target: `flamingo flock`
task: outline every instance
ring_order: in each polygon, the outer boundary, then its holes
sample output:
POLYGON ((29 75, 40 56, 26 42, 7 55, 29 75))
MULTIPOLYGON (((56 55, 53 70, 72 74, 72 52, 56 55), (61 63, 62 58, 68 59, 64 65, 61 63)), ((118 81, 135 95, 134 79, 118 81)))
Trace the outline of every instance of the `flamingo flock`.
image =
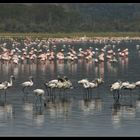
POLYGON ((92 81, 90 81, 87 79, 81 79, 83 80, 79 80, 78 83, 81 84, 82 84, 82 86, 86 89, 94 88, 98 87, 99 83, 99 81, 103 82, 103 80, 101 79, 96 79, 92 81))
MULTIPOLYGON (((26 81, 20 84, 21 88, 22 86, 22 91, 24 94, 30 92, 32 92, 35 98, 35 104, 44 104, 45 107, 46 105, 47 97, 54 96, 52 97, 59 96, 60 92, 62 92, 66 94, 70 94, 71 93, 66 93, 66 90, 75 89, 76 89, 76 86, 73 86, 73 84, 71 80, 66 76, 58 76, 57 79, 53 79, 44 83, 43 85, 45 86, 44 89, 40 88, 32 89, 34 90, 30 91, 28 89, 34 86, 34 81, 32 76, 29 76, 29 81, 26 81), (57 94, 54 94, 56 89, 57 90, 60 91, 55 93, 57 94), (26 88, 28 92, 25 91, 26 88), (46 94, 46 90, 47 92, 49 94, 46 94)), ((130 92, 130 93, 135 89, 140 89, 140 81, 135 82, 123 81, 118 80, 110 85, 110 91, 113 92, 113 97, 118 101, 120 97, 123 90, 129 90, 130 92)), ((89 80, 86 78, 76 81, 79 89, 82 85, 82 88, 86 89, 87 93, 91 95, 90 90, 91 89, 99 88, 103 83, 104 85, 104 80, 101 78, 96 78, 92 80, 89 80)), ((13 86, 16 86, 13 84, 13 80, 15 80, 15 76, 11 75, 10 77, 10 81, 5 81, 0 83, 0 90, 4 92, 5 96, 5 101, 6 99, 6 91, 13 86)), ((0 96, 2 93, 1 91, 0 96)))
POLYGON ((140 81, 134 82, 124 81, 124 82, 119 80, 117 81, 112 84, 111 83, 110 90, 112 93, 113 91, 113 95, 114 99, 118 99, 115 101, 118 101, 120 97, 120 96, 124 95, 122 94, 123 90, 128 90, 130 93, 130 95, 132 95, 131 92, 135 89, 139 88, 138 89, 140 88, 140 81))
MULTIPOLYGON (((48 61, 55 61, 57 60, 63 63, 63 62, 68 61, 78 61, 82 59, 86 60, 87 61, 94 60, 96 64, 97 63, 105 62, 105 60, 108 62, 113 63, 117 63, 119 60, 119 58, 124 58, 128 57, 129 53, 129 49, 127 48, 118 48, 118 45, 125 39, 115 40, 111 40, 106 39, 102 40, 98 39, 88 40, 88 41, 92 42, 96 45, 97 44, 101 44, 105 45, 101 48, 99 48, 92 46, 93 47, 90 46, 86 48, 80 48, 76 49, 70 44, 77 43, 77 41, 73 40, 69 42, 69 40, 50 40, 44 39, 40 40, 37 38, 35 39, 27 38, 22 41, 18 41, 13 39, 9 39, 8 44, 7 42, 3 42, 0 46, 0 61, 2 64, 5 63, 7 64, 10 63, 17 65, 21 63, 24 64, 28 63, 30 64, 34 63, 36 64, 41 63, 45 64, 48 61), (61 48, 60 44, 62 44, 61 48)), ((136 46, 137 50, 140 49, 138 48, 140 47, 136 46)))
MULTIPOLYGON (((45 89, 41 89, 39 88, 35 89, 32 91, 35 97, 35 103, 40 103, 41 105, 43 101, 47 99, 47 96, 55 96, 55 90, 57 89, 60 91, 56 94, 59 95, 61 93, 68 94, 70 94, 65 91, 72 89, 76 89, 76 87, 74 87, 70 79, 66 76, 58 76, 57 79, 54 79, 44 83, 45 89), (46 90, 48 94, 44 94, 46 93, 45 90, 46 90)), ((80 80, 76 83, 79 84, 83 84, 83 88, 87 89, 92 88, 98 87, 98 86, 104 82, 102 78, 96 78, 96 79, 90 82, 87 80, 80 80)), ((29 76, 29 81, 26 81, 20 84, 21 88, 22 86, 22 91, 24 94, 24 96, 28 94, 30 92, 29 89, 29 88, 33 87, 34 83, 33 77, 31 76, 29 76)), ((6 90, 9 88, 13 86, 13 80, 15 80, 15 78, 12 74, 10 77, 10 82, 6 81, 0 83, 0 89, 4 91, 5 95, 5 100, 6 98, 6 90)), ((1 93, 2 95, 2 92, 1 93)))
MULTIPOLYGON (((102 39, 97 39, 99 38, 85 40, 85 38, 81 38, 80 40, 72 39, 74 40, 64 39, 41 39, 43 40, 37 38, 33 39, 29 37, 27 37, 21 41, 11 38, 7 41, 9 42, 2 41, 0 45, 0 61, 1 65, 6 64, 13 64, 16 66, 20 64, 20 63, 25 64, 37 64, 39 63, 44 64, 47 62, 59 61, 58 65, 62 63, 69 62, 75 62, 83 60, 87 62, 93 61, 96 65, 103 64, 107 61, 107 66, 111 64, 115 65, 120 63, 122 59, 122 61, 128 60, 128 57, 130 53, 129 49, 126 47, 122 48, 118 45, 124 41, 133 41, 128 38, 114 39, 115 38, 109 39, 106 38, 102 39), (94 43, 94 46, 75 48, 77 47, 73 47, 74 43, 87 42, 85 41, 94 43), (95 46, 100 44, 102 45, 101 49, 95 46)), ((46 96, 53 96, 58 95, 65 92, 66 96, 67 95, 66 91, 73 89, 78 89, 67 76, 59 76, 55 79, 51 79, 50 81, 46 81, 43 85, 45 89, 37 88, 32 91, 34 94, 37 102, 41 102, 46 99, 46 96)), ((118 81, 111 84, 110 89, 113 94, 114 99, 116 96, 119 98, 122 91, 127 90, 131 91, 136 88, 140 88, 140 81, 134 82, 122 81, 118 81)), ((89 93, 92 89, 96 89, 100 87, 100 85, 104 84, 104 79, 100 77, 92 80, 85 78, 77 81, 78 87, 82 86, 89 93)), ((26 95, 31 92, 30 90, 34 85, 34 78, 31 76, 29 76, 28 81, 23 81, 20 85, 25 96, 26 95)), ((13 86, 13 81, 15 80, 15 76, 11 75, 9 81, 0 82, 0 90, 5 92, 5 99, 6 97, 6 91, 13 86)), ((138 54, 140 51, 140 47, 137 43, 136 47, 138 54)), ((100 65, 103 66, 105 65, 100 65)))

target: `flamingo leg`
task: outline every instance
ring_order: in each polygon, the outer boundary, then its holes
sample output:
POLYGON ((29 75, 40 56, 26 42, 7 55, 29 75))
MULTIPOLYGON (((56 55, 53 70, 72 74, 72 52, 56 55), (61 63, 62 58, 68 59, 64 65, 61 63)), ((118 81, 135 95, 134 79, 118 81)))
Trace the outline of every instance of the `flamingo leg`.
POLYGON ((55 88, 53 89, 54 91, 54 96, 55 94, 55 88))
POLYGON ((118 91, 118 100, 120 97, 120 93, 118 89, 117 93, 118 91))
POLYGON ((45 92, 46 95, 48 95, 48 87, 45 83, 44 85, 46 89, 45 92))
POLYGON ((92 88, 89 90, 91 91, 90 94, 90 98, 92 98, 92 88))
POLYGON ((46 93, 49 97, 49 91, 47 86, 46 89, 46 93))
POLYGON ((50 88, 49 92, 49 96, 52 96, 52 92, 50 87, 49 90, 50 88))
POLYGON ((132 91, 132 90, 131 88, 130 93, 131 99, 133 94, 132 91))
POLYGON ((89 89, 88 87, 87 91, 88 89, 88 99, 89 97, 89 92, 90 94, 89 89))
POLYGON ((37 97, 36 96, 34 97, 35 101, 35 106, 37 103, 37 97))
POLYGON ((22 90, 25 95, 25 88, 27 87, 23 87, 22 90))
POLYGON ((115 92, 113 90, 113 97, 115 100, 115 92))
POLYGON ((49 95, 49 91, 47 87, 46 89, 48 97, 49 95))
POLYGON ((40 105, 42 105, 42 96, 40 96, 40 105))
POLYGON ((5 91, 5 103, 6 101, 6 89, 5 91))
POLYGON ((117 95, 116 102, 118 102, 120 97, 119 90, 117 90, 117 95))
POLYGON ((52 98, 54 96, 53 91, 52 87, 51 89, 50 87, 52 98))

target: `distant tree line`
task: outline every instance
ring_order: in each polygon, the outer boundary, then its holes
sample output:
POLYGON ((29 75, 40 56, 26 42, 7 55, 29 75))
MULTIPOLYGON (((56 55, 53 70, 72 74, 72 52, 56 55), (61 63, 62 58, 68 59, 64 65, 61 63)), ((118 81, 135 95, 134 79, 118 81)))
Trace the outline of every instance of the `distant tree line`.
POLYGON ((140 30, 140 5, 139 3, 133 4, 135 3, 111 3, 104 3, 100 4, 96 3, 89 3, 91 4, 85 3, 61 3, 28 4, 2 4, 1 2, 0 7, 0 32, 41 32, 46 33, 44 32, 50 33, 63 32, 65 33, 76 32, 121 32, 126 31, 133 32, 139 32, 140 30))

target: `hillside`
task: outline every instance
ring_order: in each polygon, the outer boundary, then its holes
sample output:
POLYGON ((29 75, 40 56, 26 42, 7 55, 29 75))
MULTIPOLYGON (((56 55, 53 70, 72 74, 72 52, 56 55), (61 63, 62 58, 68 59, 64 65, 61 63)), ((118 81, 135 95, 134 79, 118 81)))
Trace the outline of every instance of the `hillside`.
POLYGON ((63 32, 67 33, 72 32, 118 32, 127 32, 125 31, 133 32, 140 31, 140 4, 138 3, 135 4, 131 3, 89 3, 49 3, 43 4, 0 4, 0 32, 45 32, 50 33, 63 32))

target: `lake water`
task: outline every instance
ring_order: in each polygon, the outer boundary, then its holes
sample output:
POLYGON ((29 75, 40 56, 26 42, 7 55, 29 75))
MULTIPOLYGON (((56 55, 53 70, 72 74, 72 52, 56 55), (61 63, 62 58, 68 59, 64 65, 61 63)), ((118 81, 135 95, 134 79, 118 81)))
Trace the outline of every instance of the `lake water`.
MULTIPOLYGON (((55 62, 43 64, 18 64, 17 66, 10 64, 0 64, 0 81, 9 80, 10 75, 14 74, 16 78, 14 82, 14 86, 7 91, 7 99, 5 104, 4 101, 4 97, 5 96, 1 95, 0 100, 0 136, 140 136, 140 94, 139 90, 132 91, 132 96, 130 96, 129 91, 125 91, 124 96, 120 99, 119 104, 115 104, 110 89, 109 85, 118 80, 118 79, 126 81, 135 82, 140 80, 140 58, 137 50, 136 49, 136 44, 140 44, 140 41, 121 42, 117 47, 124 48, 128 47, 130 52, 129 57, 125 59, 119 60, 119 64, 113 66, 106 62, 95 65, 93 61, 87 62, 82 60, 74 63, 67 62, 63 63, 55 62), (32 90, 36 88, 41 88, 45 89, 43 84, 44 82, 52 79, 56 79, 57 75, 66 75, 72 82, 76 86, 78 86, 77 81, 86 78, 92 80, 100 76, 104 78, 105 83, 98 88, 93 90, 90 97, 86 96, 87 91, 81 88, 77 88, 67 91, 67 96, 57 96, 54 100, 51 96, 49 101, 46 107, 35 106, 33 98, 32 90), (31 89, 31 91, 27 98, 24 98, 21 88, 20 84, 28 79, 29 75, 32 75, 34 78, 34 85, 31 89)), ((74 47, 89 46, 96 47, 101 47, 105 44, 91 44, 73 44, 74 47)), ((57 90, 56 94, 59 92, 57 90)), ((0 91, 1 93, 4 91, 0 91)))

